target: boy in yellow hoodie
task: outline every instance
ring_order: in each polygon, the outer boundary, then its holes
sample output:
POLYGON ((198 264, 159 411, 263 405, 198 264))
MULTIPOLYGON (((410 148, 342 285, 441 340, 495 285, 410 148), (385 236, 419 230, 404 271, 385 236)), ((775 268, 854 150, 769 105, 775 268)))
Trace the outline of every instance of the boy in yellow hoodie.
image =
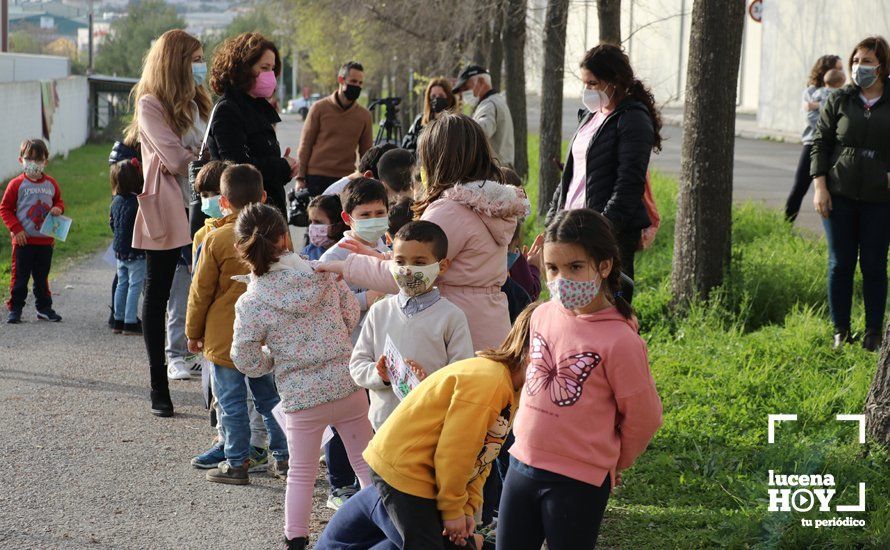
MULTIPOLYGON (((244 375, 235 368, 230 356, 235 315, 235 302, 247 290, 244 283, 233 280, 233 276, 250 274, 249 266, 242 261, 235 250, 234 224, 241 209, 248 204, 265 201, 266 197, 260 172, 250 165, 243 164, 227 167, 221 176, 219 205, 222 216, 212 224, 214 229, 206 234, 195 268, 189 295, 186 324, 189 351, 193 353, 201 352, 213 365, 213 378, 218 401, 222 410, 220 421, 226 436, 224 452, 226 460, 207 472, 207 481, 241 485, 249 484, 248 470, 250 466, 250 426, 246 402, 247 388, 244 375)), ((267 376, 248 379, 255 406, 263 417, 270 438, 270 449, 275 459, 277 472, 287 468, 288 454, 286 438, 270 411, 279 401, 273 377, 267 376)))
POLYGON ((473 536, 475 524, 474 516, 481 506, 483 485, 507 435, 516 409, 516 394, 524 383, 528 352, 528 323, 536 304, 532 304, 520 315, 500 349, 479 352, 477 357, 457 362, 431 374, 403 400, 373 438, 363 455, 372 470, 371 475, 390 519, 402 537, 404 548, 443 549, 476 545, 473 536))

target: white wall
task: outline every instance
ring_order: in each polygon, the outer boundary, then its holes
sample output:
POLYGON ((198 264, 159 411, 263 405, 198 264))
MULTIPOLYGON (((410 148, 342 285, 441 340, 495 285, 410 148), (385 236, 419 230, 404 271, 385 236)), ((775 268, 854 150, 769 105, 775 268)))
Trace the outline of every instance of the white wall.
POLYGON ((70 75, 70 61, 67 57, 56 56, 12 53, 0 53, 0 83, 7 82, 19 82, 43 79, 53 79, 64 78, 70 75))
MULTIPOLYGON (((0 83, 0 121, 3 121, 3 130, 0 134, 0 178, 5 180, 14 175, 20 170, 17 160, 19 148, 22 141, 29 138, 42 138, 42 116, 40 83, 35 81, 23 82, 0 83)), ((56 81, 59 104, 55 111, 48 145, 52 155, 65 155, 71 150, 84 144, 89 136, 88 114, 88 83, 86 78, 78 76, 61 79, 56 81)))
MULTIPOLYGON (((658 104, 680 105, 685 97, 686 72, 693 0, 624 0, 622 4, 621 20, 623 45, 628 53, 637 76, 651 87, 658 104)), ((569 97, 580 97, 580 83, 578 65, 586 50, 598 43, 598 20, 595 0, 577 0, 570 3, 566 43, 564 94, 569 97)), ((757 109, 760 86, 761 37, 762 25, 753 21, 746 14, 738 100, 740 110, 753 112, 757 109)), ((532 0, 529 5, 529 58, 526 63, 529 92, 539 93, 541 88, 541 44, 546 0, 532 0)))
POLYGON ((803 129, 803 116, 801 112, 801 93, 804 88, 812 65, 819 56, 826 54, 841 55, 847 72, 847 60, 853 48, 864 37, 875 34, 890 38, 890 3, 884 0, 764 0, 760 95, 757 120, 760 127, 796 132, 803 129))

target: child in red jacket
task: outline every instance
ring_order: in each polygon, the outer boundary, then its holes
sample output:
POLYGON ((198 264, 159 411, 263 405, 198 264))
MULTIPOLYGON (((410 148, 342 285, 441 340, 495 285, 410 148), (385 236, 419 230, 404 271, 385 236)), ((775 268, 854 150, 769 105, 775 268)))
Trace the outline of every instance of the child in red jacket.
POLYGON ((24 140, 21 146, 19 160, 23 167, 23 173, 9 182, 0 203, 0 216, 12 234, 12 254, 10 296, 7 305, 9 312, 7 322, 11 324, 20 323, 28 288, 28 280, 32 277, 38 319, 57 322, 62 318, 52 309, 52 295, 47 281, 51 267, 54 239, 42 234, 40 230, 47 215, 57 216, 63 214, 64 208, 59 186, 56 181, 44 173, 49 155, 48 148, 42 140, 24 140))

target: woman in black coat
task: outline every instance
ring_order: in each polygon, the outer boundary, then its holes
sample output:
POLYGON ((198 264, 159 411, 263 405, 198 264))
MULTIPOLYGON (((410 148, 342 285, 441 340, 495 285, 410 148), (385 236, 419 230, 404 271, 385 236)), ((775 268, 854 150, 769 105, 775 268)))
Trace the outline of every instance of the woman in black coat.
POLYGON ((215 50, 209 83, 214 91, 221 96, 211 120, 208 144, 212 158, 220 160, 251 164, 261 172, 267 197, 267 203, 278 208, 287 217, 284 186, 296 175, 297 161, 290 156, 290 147, 282 155, 274 125, 282 120, 269 100, 277 88, 276 76, 280 74, 282 65, 279 53, 275 45, 258 33, 244 33, 226 41, 215 50))
MULTIPOLYGON (((584 86, 579 127, 572 139, 562 179, 553 196, 546 220, 548 224, 559 211, 580 208, 590 208, 605 215, 612 223, 619 246, 621 269, 631 280, 634 276, 634 256, 641 238, 641 230, 651 225, 643 200, 647 170, 652 149, 659 151, 661 147, 661 120, 651 92, 635 77, 627 56, 618 46, 602 44, 588 51, 580 65, 584 86)), ((629 284, 622 289, 623 297, 630 303, 634 287, 629 284)))

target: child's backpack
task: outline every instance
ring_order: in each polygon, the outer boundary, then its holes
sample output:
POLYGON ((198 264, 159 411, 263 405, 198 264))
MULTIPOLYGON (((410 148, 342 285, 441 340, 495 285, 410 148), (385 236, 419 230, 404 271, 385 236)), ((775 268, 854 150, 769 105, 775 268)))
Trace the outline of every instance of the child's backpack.
POLYGON ((655 239, 656 234, 660 226, 660 215, 655 201, 652 192, 649 172, 647 172, 643 197, 643 202, 651 222, 650 226, 642 230, 640 242, 638 245, 638 250, 644 250, 651 247, 655 239))

